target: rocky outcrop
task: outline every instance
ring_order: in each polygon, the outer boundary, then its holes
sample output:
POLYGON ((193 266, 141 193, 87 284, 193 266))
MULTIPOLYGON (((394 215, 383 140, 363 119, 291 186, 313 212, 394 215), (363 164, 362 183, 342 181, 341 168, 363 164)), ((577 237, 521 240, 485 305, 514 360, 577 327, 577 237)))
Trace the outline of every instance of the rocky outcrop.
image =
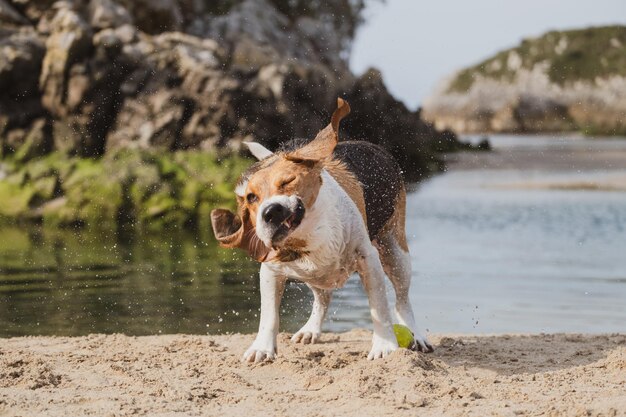
POLYGON ((4 154, 8 148, 16 152, 16 156, 34 156, 48 152, 51 148, 50 123, 50 117, 43 106, 38 86, 39 74, 41 70, 45 49, 44 43, 35 31, 29 28, 22 28, 15 30, 5 30, 0 39, 0 99, 0 140, 4 154))
POLYGON ((382 76, 378 70, 370 70, 358 79, 346 94, 353 110, 348 118, 343 122, 348 135, 353 138, 365 138, 360 136, 361 132, 367 132, 367 140, 378 144, 386 148, 397 160, 407 176, 414 179, 443 167, 436 155, 436 151, 450 151, 460 148, 455 134, 450 131, 444 131, 433 133, 433 126, 423 122, 419 112, 412 112, 388 93, 383 83, 382 76))
POLYGON ((3 154, 26 159, 55 150, 78 156, 100 156, 111 150, 126 148, 176 150, 180 149, 226 147, 237 149, 243 140, 256 140, 271 148, 294 137, 312 137, 326 123, 337 95, 352 101, 354 114, 346 125, 344 137, 369 140, 382 144, 395 154, 410 179, 418 178, 438 165, 434 151, 442 142, 457 143, 450 132, 439 132, 391 97, 375 70, 357 79, 348 71, 346 41, 338 36, 330 20, 317 20, 310 16, 288 16, 280 12, 267 0, 248 0, 220 3, 223 7, 218 14, 212 7, 193 0, 92 0, 86 1, 0 0, 0 90, 0 148, 3 154))
POLYGON ((550 32, 536 39, 525 40, 520 46, 500 53, 475 66, 461 70, 443 83, 436 93, 424 102, 424 116, 439 128, 450 128, 460 132, 544 132, 577 130, 591 134, 626 135, 626 26, 611 26, 559 32, 550 32))

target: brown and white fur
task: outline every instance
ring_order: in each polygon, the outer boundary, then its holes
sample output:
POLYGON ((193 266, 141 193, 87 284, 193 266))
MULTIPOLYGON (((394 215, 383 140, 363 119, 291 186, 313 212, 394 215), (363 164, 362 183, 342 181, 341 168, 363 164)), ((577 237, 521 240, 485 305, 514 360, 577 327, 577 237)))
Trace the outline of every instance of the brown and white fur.
POLYGON ((406 195, 400 172, 393 158, 380 147, 364 142, 338 142, 339 121, 350 112, 349 104, 338 98, 338 108, 333 114, 329 125, 319 133, 314 140, 302 146, 273 153, 256 143, 247 144, 259 161, 240 177, 236 190, 238 214, 219 208, 211 213, 214 232, 222 246, 243 249, 260 262, 261 316, 257 338, 243 356, 243 361, 254 362, 273 359, 276 355, 280 303, 287 278, 299 280, 307 284, 314 294, 313 310, 307 322, 292 338, 292 342, 315 343, 320 337, 322 324, 334 289, 342 287, 352 272, 358 272, 368 297, 374 328, 372 346, 367 359, 383 358, 398 348, 392 318, 385 291, 385 272, 395 288, 397 321, 413 330, 417 347, 424 351, 432 351, 432 347, 417 328, 409 298, 411 266, 404 228, 406 195))

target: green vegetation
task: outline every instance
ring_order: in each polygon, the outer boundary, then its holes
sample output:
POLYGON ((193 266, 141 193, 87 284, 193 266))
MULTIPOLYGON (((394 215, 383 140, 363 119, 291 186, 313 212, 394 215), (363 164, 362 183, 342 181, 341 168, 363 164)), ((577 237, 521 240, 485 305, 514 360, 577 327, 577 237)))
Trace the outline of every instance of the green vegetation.
POLYGON ((156 229, 168 226, 189 226, 203 225, 208 221, 210 209, 217 205, 233 205, 234 201, 232 193, 237 177, 252 161, 234 155, 222 155, 198 151, 180 151, 172 153, 159 153, 155 151, 125 150, 109 154, 99 159, 69 157, 57 152, 23 163, 14 160, 0 162, 0 172, 4 171, 5 176, 0 182, 0 218, 13 221, 42 222, 47 225, 58 226, 109 225, 156 229))
POLYGON ((545 64, 547 74, 552 82, 563 85, 579 80, 593 81, 596 77, 607 77, 613 75, 626 76, 626 26, 609 26, 565 31, 552 31, 538 38, 525 40, 517 47, 503 51, 477 65, 462 70, 448 87, 450 92, 467 92, 471 87, 477 75, 498 80, 513 81, 519 68, 530 69, 539 64, 545 64))

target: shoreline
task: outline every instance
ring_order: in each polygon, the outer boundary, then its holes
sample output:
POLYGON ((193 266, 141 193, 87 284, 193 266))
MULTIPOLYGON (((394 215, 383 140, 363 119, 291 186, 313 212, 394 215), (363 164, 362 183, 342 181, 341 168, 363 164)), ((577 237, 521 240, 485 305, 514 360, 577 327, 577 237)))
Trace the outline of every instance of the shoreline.
POLYGON ((208 415, 235 416, 248 411, 258 415, 287 415, 310 416, 324 415, 395 416, 414 415, 418 408, 420 415, 493 415, 512 416, 546 414, 553 416, 569 415, 616 416, 626 410, 626 334, 450 335, 430 335, 436 349, 433 354, 423 354, 402 349, 385 359, 371 362, 365 359, 372 334, 367 330, 354 330, 344 333, 324 333, 321 343, 313 345, 292 345, 284 332, 279 335, 279 355, 275 362, 250 365, 240 363, 240 356, 255 336, 238 334, 210 336, 183 335, 133 336, 96 334, 82 337, 25 337, 0 339, 0 414, 9 416, 64 415, 208 415))

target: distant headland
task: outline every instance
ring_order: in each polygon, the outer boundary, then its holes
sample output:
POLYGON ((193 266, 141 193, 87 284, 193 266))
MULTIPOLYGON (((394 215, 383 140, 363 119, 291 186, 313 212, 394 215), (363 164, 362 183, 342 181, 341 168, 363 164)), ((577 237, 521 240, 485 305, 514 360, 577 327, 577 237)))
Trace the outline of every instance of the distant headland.
POLYGON ((423 116, 440 128, 452 129, 458 132, 550 132, 577 131, 591 135, 626 135, 626 26, 606 26, 564 31, 551 31, 537 38, 523 40, 519 46, 502 51, 476 65, 462 69, 444 81, 433 95, 425 101, 423 116))

